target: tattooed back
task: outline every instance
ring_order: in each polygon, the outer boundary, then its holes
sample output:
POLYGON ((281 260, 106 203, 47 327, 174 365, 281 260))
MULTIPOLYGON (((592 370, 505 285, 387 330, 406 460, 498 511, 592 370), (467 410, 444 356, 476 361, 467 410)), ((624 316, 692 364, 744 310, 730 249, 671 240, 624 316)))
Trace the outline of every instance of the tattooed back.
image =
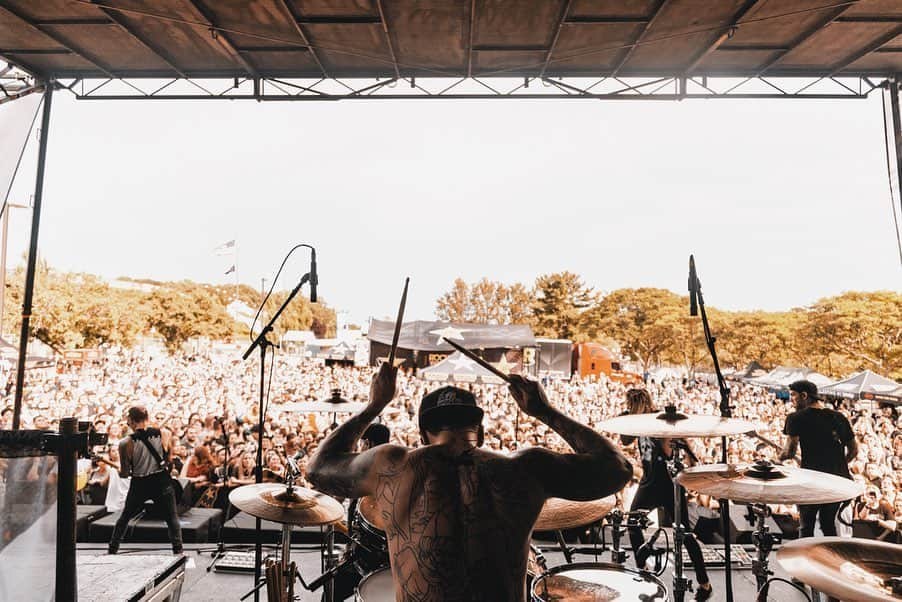
POLYGON ((432 445, 396 454, 379 467, 376 495, 379 510, 385 520, 398 602, 523 602, 525 598, 526 565, 532 528, 545 500, 543 489, 517 455, 506 456, 480 449, 470 449, 458 454, 446 445, 432 445))

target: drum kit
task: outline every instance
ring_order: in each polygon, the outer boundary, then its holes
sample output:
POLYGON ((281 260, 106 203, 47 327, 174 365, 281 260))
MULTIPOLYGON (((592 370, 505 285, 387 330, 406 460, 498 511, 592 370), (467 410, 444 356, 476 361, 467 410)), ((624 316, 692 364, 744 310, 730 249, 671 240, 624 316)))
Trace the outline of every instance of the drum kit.
MULTIPOLYGON (((538 531, 558 531, 599 523, 604 519, 614 523, 613 562, 573 562, 565 543, 559 539, 567 563, 548 568, 541 550, 531 545, 528 566, 528 583, 531 602, 617 600, 682 600, 692 584, 683 576, 682 549, 685 533, 680 513, 686 489, 718 499, 750 505, 756 524, 753 539, 757 552, 752 564, 760 602, 766 599, 773 573, 768 566, 768 557, 778 539, 767 528, 768 504, 827 504, 851 499, 861 494, 861 487, 853 481, 825 473, 760 461, 753 464, 716 464, 685 467, 680 459, 686 448, 676 444, 669 467, 675 483, 674 552, 673 585, 670 594, 657 573, 623 567, 624 554, 619 549, 619 536, 627 529, 620 526, 627 517, 643 525, 642 517, 614 510, 614 497, 579 502, 553 498, 546 502, 533 528, 538 531)), ((269 601, 292 601, 295 577, 310 591, 333 579, 345 566, 353 569, 356 585, 354 599, 360 602, 381 602, 395 599, 384 521, 372 499, 359 499, 347 530, 350 540, 338 562, 308 586, 289 559, 291 526, 336 525, 344 514, 341 504, 327 495, 292 485, 290 477, 288 484, 260 484, 241 487, 229 494, 232 504, 254 516, 283 524, 281 558, 267 569, 269 601)), ((790 576, 822 593, 842 599, 878 601, 902 600, 902 546, 875 541, 840 538, 808 538, 783 545, 776 555, 780 565, 790 576)), ((619 416, 597 425, 599 430, 623 435, 673 439, 720 437, 752 433, 755 425, 740 419, 684 415, 670 407, 663 413, 619 416)))

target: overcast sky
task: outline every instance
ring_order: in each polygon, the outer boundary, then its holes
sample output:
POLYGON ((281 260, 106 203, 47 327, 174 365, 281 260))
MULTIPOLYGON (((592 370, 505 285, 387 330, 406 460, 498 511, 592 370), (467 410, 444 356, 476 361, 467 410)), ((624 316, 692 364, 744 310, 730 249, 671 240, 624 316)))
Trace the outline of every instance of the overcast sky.
MULTIPOLYGON (((901 289, 902 276, 889 195, 880 94, 866 100, 622 102, 578 101, 400 101, 313 103, 77 101, 64 92, 54 96, 40 241, 41 253, 54 267, 103 275, 227 282, 230 259, 211 254, 217 244, 237 239, 239 280, 259 288, 261 277, 271 279, 287 250, 301 241, 317 247, 321 297, 357 322, 395 314, 404 276, 411 276, 408 319, 431 319, 437 298, 459 277, 531 284, 539 274, 570 269, 599 291, 652 285, 685 294, 688 255, 694 252, 707 303, 719 308, 783 310, 847 290, 901 289)), ((20 262, 27 245, 27 211, 13 212, 8 264, 20 262)), ((287 266, 279 288, 291 288, 308 268, 308 254, 299 250, 287 266)), ((34 189, 32 149, 13 190, 19 203, 34 189)), ((12 111, 18 101, 0 106, 0 118, 12 111)))

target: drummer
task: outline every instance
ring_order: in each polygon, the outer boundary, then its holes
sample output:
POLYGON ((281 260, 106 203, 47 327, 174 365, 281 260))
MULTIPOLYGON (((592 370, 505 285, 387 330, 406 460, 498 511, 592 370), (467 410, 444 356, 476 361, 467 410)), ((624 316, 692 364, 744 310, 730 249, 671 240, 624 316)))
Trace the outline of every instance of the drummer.
POLYGON ((396 368, 384 363, 373 379, 368 407, 337 429, 322 444, 311 461, 309 477, 316 487, 327 494, 355 498, 374 495, 379 511, 386 520, 391 566, 398 601, 484 600, 522 602, 526 599, 526 572, 531 530, 547 497, 577 500, 596 500, 620 490, 633 473, 627 460, 609 440, 553 409, 539 384, 512 375, 510 390, 520 409, 554 429, 576 452, 564 455, 539 448, 523 449, 507 457, 480 448, 483 441, 482 412, 471 392, 446 386, 426 395, 419 406, 419 421, 423 446, 415 450, 387 443, 361 453, 352 452, 359 437, 395 396, 396 368))
MULTIPOLYGON (((673 456, 671 440, 621 435, 622 445, 629 445, 638 439, 638 449, 642 464, 642 476, 629 511, 661 509, 661 524, 670 525, 674 523, 674 484, 666 462, 673 456)), ((695 600, 708 600, 712 594, 712 587, 705 567, 701 550, 691 531, 685 499, 682 499, 681 515, 683 523, 687 530, 684 539, 685 548, 692 561, 698 584, 695 593, 695 600)), ((648 392, 643 389, 634 388, 626 391, 627 414, 645 414, 657 411, 648 392)), ((643 545, 643 534, 638 527, 631 527, 629 531, 630 542, 634 553, 637 568, 643 571, 651 550, 643 545)))

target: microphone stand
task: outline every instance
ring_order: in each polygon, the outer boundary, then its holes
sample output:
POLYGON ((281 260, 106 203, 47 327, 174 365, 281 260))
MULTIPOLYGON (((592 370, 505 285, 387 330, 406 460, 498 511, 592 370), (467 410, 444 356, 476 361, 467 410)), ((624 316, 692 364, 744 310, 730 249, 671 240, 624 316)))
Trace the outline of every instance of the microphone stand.
MULTIPOLYGON (((271 332, 276 321, 300 290, 302 286, 310 280, 310 272, 303 276, 298 284, 291 292, 281 306, 243 354, 242 359, 246 361, 255 349, 259 349, 260 361, 260 381, 256 462, 255 473, 255 482, 258 484, 262 483, 263 471, 262 443, 264 423, 265 401, 265 360, 268 347, 276 347, 273 343, 268 340, 267 335, 271 332)), ((262 520, 256 516, 255 525, 255 539, 254 598, 255 602, 259 602, 259 591, 262 569, 262 520)))
MULTIPOLYGON (((730 404, 730 390, 721 371, 715 347, 716 339, 712 334, 708 320, 700 281, 696 275, 695 280, 696 294, 701 316, 706 344, 712 359, 721 398, 719 408, 721 417, 726 418, 732 417, 732 408, 730 404)), ((733 602, 730 543, 730 532, 731 522, 729 516, 729 500, 723 499, 719 500, 721 512, 724 543, 723 553, 725 562, 724 570, 726 601, 733 602)), ((728 464, 727 449, 727 436, 722 436, 722 460, 723 464, 728 464)))

